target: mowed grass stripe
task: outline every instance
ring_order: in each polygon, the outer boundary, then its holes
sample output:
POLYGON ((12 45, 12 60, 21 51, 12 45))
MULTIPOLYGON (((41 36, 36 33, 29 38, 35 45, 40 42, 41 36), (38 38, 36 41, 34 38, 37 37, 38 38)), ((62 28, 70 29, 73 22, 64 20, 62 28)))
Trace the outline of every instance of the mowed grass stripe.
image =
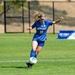
MULTIPOLYGON (((75 62, 75 59, 51 59, 47 60, 38 60, 38 62, 44 62, 42 63, 47 62, 75 62)), ((5 62, 12 62, 10 63, 15 62, 27 62, 29 60, 0 60, 0 63, 5 62)))

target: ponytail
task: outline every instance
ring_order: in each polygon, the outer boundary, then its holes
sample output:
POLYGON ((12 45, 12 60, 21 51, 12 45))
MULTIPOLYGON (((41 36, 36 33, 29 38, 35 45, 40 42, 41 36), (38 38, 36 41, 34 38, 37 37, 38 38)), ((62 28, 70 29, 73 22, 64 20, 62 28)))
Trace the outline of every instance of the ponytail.
POLYGON ((42 12, 35 11, 34 16, 34 21, 35 21, 39 20, 41 15, 46 15, 42 12))

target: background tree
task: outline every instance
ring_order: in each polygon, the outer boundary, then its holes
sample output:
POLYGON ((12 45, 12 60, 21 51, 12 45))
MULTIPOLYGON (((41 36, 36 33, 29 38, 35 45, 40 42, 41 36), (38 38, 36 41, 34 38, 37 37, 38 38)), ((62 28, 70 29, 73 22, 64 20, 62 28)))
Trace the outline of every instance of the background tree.
POLYGON ((68 0, 68 2, 71 2, 71 0, 68 0))

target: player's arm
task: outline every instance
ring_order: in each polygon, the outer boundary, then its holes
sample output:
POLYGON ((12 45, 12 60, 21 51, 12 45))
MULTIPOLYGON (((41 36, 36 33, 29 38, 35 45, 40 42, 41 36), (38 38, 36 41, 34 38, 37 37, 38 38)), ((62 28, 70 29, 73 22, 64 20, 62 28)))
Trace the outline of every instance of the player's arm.
POLYGON ((27 29, 27 30, 31 30, 36 27, 36 21, 33 25, 28 28, 27 29))
POLYGON ((31 25, 28 29, 27 27, 27 30, 32 30, 32 26, 31 25))
POLYGON ((63 20, 63 17, 61 17, 57 20, 53 21, 53 24, 57 23, 63 20))

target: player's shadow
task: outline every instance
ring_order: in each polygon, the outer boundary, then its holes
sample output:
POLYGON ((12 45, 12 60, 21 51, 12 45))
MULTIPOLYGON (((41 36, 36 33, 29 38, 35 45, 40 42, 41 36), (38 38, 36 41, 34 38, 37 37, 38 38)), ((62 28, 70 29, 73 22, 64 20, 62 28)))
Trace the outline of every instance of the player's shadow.
POLYGON ((14 68, 23 69, 27 69, 29 67, 25 66, 26 67, 22 66, 0 66, 2 68, 14 68))

